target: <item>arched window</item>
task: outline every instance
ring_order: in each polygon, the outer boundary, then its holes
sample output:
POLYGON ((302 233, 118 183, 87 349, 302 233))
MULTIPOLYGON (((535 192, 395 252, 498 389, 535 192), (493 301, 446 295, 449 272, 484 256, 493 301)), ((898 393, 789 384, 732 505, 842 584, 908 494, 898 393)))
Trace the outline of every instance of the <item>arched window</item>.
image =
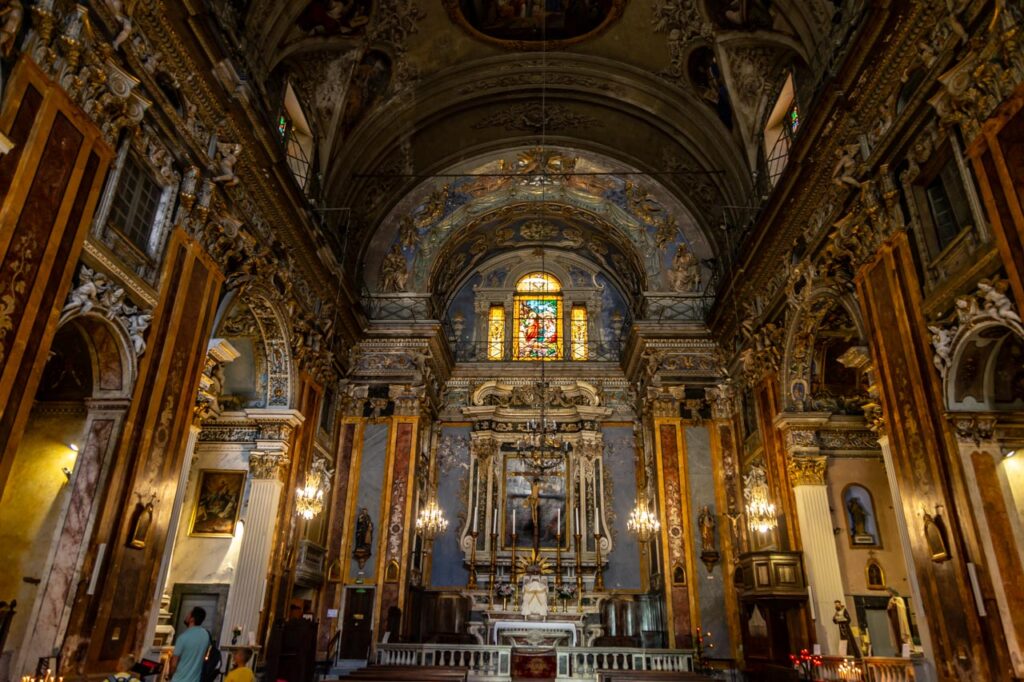
POLYGON ((513 327, 513 360, 559 360, 563 358, 562 332, 562 299, 560 282, 549 274, 542 272, 536 272, 525 275, 517 282, 514 300, 513 327))

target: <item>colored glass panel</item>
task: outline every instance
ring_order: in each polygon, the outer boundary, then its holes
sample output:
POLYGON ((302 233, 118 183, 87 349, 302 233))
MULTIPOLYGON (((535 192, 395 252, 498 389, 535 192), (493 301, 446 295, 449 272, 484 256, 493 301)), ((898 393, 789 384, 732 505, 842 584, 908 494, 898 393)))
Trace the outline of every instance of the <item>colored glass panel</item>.
POLYGON ((789 113, 789 124, 791 133, 796 133, 800 125, 800 118, 798 106, 794 105, 789 113))
POLYGON ((559 282, 556 278, 549 274, 541 272, 535 272, 524 276, 517 282, 516 291, 522 293, 556 293, 561 291, 561 287, 559 282))
POLYGON ((488 360, 502 360, 504 356, 505 328, 505 311, 503 306, 492 306, 489 311, 488 322, 488 341, 487 354, 488 360))
POLYGON ((515 303, 514 331, 513 342, 514 346, 513 354, 515 360, 559 360, 563 357, 561 341, 562 332, 561 299, 556 296, 526 296, 516 296, 515 303))
POLYGON ((571 325, 570 329, 571 339, 571 359, 575 361, 584 361, 588 359, 587 336, 587 311, 585 307, 581 306, 573 306, 571 310, 571 325))

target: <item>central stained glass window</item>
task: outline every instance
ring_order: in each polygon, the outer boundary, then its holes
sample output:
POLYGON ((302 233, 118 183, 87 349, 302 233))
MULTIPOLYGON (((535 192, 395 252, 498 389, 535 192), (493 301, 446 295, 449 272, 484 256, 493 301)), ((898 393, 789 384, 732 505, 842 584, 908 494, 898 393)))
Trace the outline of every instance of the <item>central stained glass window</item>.
POLYGON ((562 331, 562 305, 561 286, 558 280, 549 274, 541 272, 535 272, 522 277, 517 283, 514 301, 513 336, 513 360, 560 360, 563 356, 562 331))

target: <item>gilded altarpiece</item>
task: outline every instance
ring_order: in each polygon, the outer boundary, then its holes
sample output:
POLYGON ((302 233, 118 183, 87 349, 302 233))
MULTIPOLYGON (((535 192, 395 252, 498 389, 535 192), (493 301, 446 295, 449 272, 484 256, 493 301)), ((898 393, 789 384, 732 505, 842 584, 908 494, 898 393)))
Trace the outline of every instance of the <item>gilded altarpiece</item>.
POLYGON ((0 490, 4 485, 32 404, 71 281, 112 154, 99 130, 56 84, 48 79, 29 59, 23 58, 12 73, 0 117, 0 129, 15 145, 0 161, 0 324, 0 401, 5 407, 0 415, 0 490))
POLYGON ((940 679, 993 679, 1001 645, 999 639, 978 620, 967 567, 969 557, 981 557, 968 526, 959 521, 958 510, 969 508, 959 493, 961 476, 950 453, 950 441, 937 407, 942 404, 932 368, 920 298, 920 290, 906 233, 899 233, 881 247, 879 254, 859 272, 856 282, 877 371, 888 432, 892 440, 893 461, 902 494, 903 512, 911 529, 909 535, 924 608, 929 617, 935 659, 940 679), (928 536, 939 524, 949 547, 949 559, 936 556, 928 536))

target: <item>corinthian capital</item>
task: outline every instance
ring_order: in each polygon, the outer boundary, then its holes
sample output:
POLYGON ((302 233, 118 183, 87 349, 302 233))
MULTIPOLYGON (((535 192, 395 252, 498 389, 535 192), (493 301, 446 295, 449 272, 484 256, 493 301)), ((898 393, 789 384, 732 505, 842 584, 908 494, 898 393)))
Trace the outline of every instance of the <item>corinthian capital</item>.
POLYGON ((825 477, 827 458, 823 456, 795 456, 789 458, 787 466, 790 482, 793 487, 811 485, 825 485, 825 477))
POLYGON ((257 450, 250 453, 249 464, 249 468, 252 478, 266 480, 283 480, 287 468, 288 458, 280 452, 270 452, 257 450))

